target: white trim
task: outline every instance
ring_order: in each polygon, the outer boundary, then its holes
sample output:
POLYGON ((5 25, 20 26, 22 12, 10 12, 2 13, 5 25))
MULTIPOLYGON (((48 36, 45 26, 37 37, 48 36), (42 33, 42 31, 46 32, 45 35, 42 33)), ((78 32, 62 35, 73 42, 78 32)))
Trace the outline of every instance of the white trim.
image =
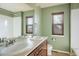
POLYGON ((75 10, 79 10, 79 8, 75 9, 74 8, 70 11, 75 10))
POLYGON ((54 51, 62 53, 69 54, 70 56, 70 53, 66 51, 57 50, 53 49, 52 51, 54 51))
POLYGON ((64 35, 50 35, 53 37, 64 37, 64 35))

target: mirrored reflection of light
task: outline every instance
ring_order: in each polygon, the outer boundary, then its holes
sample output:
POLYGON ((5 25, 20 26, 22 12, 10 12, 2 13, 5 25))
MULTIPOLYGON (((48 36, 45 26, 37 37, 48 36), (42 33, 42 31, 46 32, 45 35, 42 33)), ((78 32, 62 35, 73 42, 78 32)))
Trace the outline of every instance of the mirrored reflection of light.
POLYGON ((5 24, 6 27, 8 24, 7 20, 6 19, 4 24, 5 24))

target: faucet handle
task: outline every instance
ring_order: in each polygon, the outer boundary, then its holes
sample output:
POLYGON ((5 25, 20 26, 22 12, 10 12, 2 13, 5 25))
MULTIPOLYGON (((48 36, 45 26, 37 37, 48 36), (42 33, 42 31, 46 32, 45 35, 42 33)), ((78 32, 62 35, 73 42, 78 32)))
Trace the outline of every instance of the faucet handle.
POLYGON ((8 44, 8 41, 5 41, 5 45, 7 48, 8 44))

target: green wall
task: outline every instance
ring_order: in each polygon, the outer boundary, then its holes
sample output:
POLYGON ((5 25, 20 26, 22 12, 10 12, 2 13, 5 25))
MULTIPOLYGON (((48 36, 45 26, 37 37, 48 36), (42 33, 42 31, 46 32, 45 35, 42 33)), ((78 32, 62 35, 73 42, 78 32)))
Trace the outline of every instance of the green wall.
POLYGON ((30 11, 25 11, 25 12, 23 12, 23 34, 26 34, 25 30, 26 31, 26 28, 25 28, 26 26, 25 26, 26 25, 26 17, 28 17, 28 16, 33 16, 33 18, 35 19, 35 15, 37 15, 36 17, 38 16, 38 18, 40 18, 38 19, 40 24, 38 26, 40 26, 39 28, 40 28, 39 30, 39 33, 38 34, 41 35, 41 33, 42 31, 41 31, 41 27, 42 25, 41 25, 41 20, 43 20, 41 19, 41 8, 38 7, 33 10, 30 10, 30 11), (40 19, 40 20, 39 19, 40 19))
POLYGON ((63 4, 65 5, 60 5, 51 7, 45 8, 42 9, 42 35, 50 37, 49 38, 48 40, 49 42, 51 45, 52 43, 53 49, 58 50, 69 51, 69 4, 63 4), (53 35, 53 38, 56 38, 56 41, 53 41, 52 39, 52 35, 51 37, 52 33, 52 18, 51 13, 57 13, 58 12, 64 12, 64 37, 54 37, 53 35))
MULTIPOLYGON (((52 43, 53 48, 57 50, 69 51, 70 47, 70 41, 71 41, 69 36, 70 36, 69 32, 70 34, 69 30, 70 32, 69 28, 70 30, 69 26, 70 27, 69 21, 70 23, 69 17, 70 13, 69 15, 70 12, 69 7, 70 9, 69 4, 63 4, 65 5, 51 6, 53 7, 42 8, 41 11, 41 22, 40 20, 41 24, 41 28, 40 26, 41 34, 43 36, 48 36, 49 37, 48 41, 51 45, 52 43), (64 14, 64 37, 54 37, 53 35, 53 38, 56 38, 56 41, 53 41, 52 38, 51 33, 52 35, 52 18, 51 13, 62 12, 63 10, 64 14)), ((30 10, 30 11, 23 12, 24 14, 23 13, 23 18, 24 26, 23 24, 24 30, 23 28, 25 34, 25 25, 24 27, 25 24, 26 16, 34 16, 34 10, 30 10)), ((79 8, 79 3, 77 4, 78 3, 74 4, 71 4, 71 9, 75 9, 79 8)))
POLYGON ((18 17, 21 16, 21 12, 16 12, 15 14, 14 12, 14 17, 18 17))
POLYGON ((34 16, 34 10, 29 10, 31 11, 27 11, 23 12, 23 34, 26 34, 26 27, 25 29, 26 25, 26 17, 30 16, 34 16))
POLYGON ((21 22, 22 20, 21 24, 22 22, 21 27, 22 25, 21 31, 21 35, 27 34, 25 33, 26 31, 26 27, 25 29, 26 25, 25 27, 26 23, 26 17, 30 16, 34 16, 34 11, 32 10, 28 11, 21 12, 23 11, 14 13, 14 17, 21 17, 21 22))
MULTIPOLYGON (((69 4, 65 4, 63 5, 59 5, 50 7, 42 8, 40 12, 39 10, 40 14, 39 15, 41 20, 40 21, 40 26, 41 24, 40 28, 41 32, 40 30, 42 36, 48 36, 49 37, 48 40, 49 43, 52 44, 53 48, 54 49, 58 50, 69 51, 70 46, 69 42, 70 44, 70 40, 71 41, 69 36, 70 36, 69 32, 70 34, 69 30, 70 32, 69 28, 70 30, 69 26, 70 27, 69 21, 70 23, 69 16, 69 12, 70 14, 69 7, 70 9, 69 4), (51 33, 52 35, 52 18, 51 13, 53 13, 62 12, 63 10, 64 14, 64 37, 57 37, 53 36, 53 38, 56 38, 56 41, 53 41, 52 38, 51 33)), ((34 16, 35 11, 33 10, 22 12, 18 12, 14 13, 6 10, 5 9, 1 9, 0 7, 0 14, 7 15, 7 16, 16 17, 21 16, 22 22, 22 34, 25 34, 25 27, 26 21, 25 21, 27 16, 34 16)), ((71 9, 78 9, 79 7, 79 3, 73 3, 75 4, 71 3, 71 9)))
POLYGON ((71 3, 71 9, 78 9, 79 7, 79 3, 71 3))
MULTIPOLYGON (((70 37, 70 33, 69 35, 70 31, 70 26, 71 26, 69 22, 70 22, 70 16, 69 18, 70 14, 69 15, 70 11, 69 9, 71 8, 72 9, 78 9, 79 7, 79 3, 71 3, 71 7, 70 8, 69 4, 60 5, 49 7, 44 8, 40 9, 39 8, 36 10, 39 10, 37 14, 39 15, 40 19, 40 32, 42 36, 48 36, 48 43, 50 43, 53 47, 53 49, 67 51, 69 51, 70 47, 70 40, 71 42, 70 37), (57 13, 58 12, 64 12, 64 37, 58 37, 52 36, 54 37, 51 36, 52 32, 52 18, 51 13, 57 13), (53 41, 52 38, 56 38, 56 41, 53 41)), ((33 10, 22 12, 18 12, 14 13, 7 10, 3 9, 0 8, 0 14, 9 16, 14 17, 19 17, 20 16, 22 20, 22 35, 25 34, 26 29, 25 28, 26 21, 25 21, 27 16, 34 16, 35 11, 33 10)))
POLYGON ((12 17, 14 16, 14 13, 4 9, 0 8, 0 14, 5 15, 12 17))
POLYGON ((34 31, 34 35, 41 35, 41 25, 42 27, 41 23, 42 19, 41 16, 42 12, 41 14, 42 8, 41 10, 40 6, 38 6, 34 8, 34 28, 35 26, 34 31), (37 27, 37 31, 36 29, 37 27))
MULTIPOLYGON (((49 43, 53 45, 51 46, 55 47, 53 48, 57 50, 69 51, 69 5, 67 4, 63 5, 53 6, 52 7, 42 8, 40 12, 39 10, 40 13, 39 14, 41 20, 40 21, 40 26, 41 24, 40 28, 41 32, 40 30, 42 36, 48 36, 49 37, 48 40, 49 43), (64 11, 62 12, 64 12, 64 25, 65 23, 64 28, 64 34, 65 32, 64 37, 54 37, 53 35, 53 38, 57 38, 56 39, 55 43, 52 39, 52 35, 51 37, 52 31, 52 18, 51 13, 60 12, 64 11)), ((1 11, 3 12, 0 12, 2 14, 3 14, 13 17, 13 16, 16 17, 21 16, 22 22, 22 34, 25 34, 26 29, 25 28, 26 21, 25 21, 27 16, 34 16, 34 12, 36 11, 32 10, 23 12, 17 12, 13 14, 12 12, 7 11, 2 11, 2 10, 1 8, 0 11, 1 11)), ((39 9, 39 8, 38 7, 38 9, 39 9)))
MULTIPOLYGON (((55 6, 44 8, 41 9, 40 13, 41 17, 40 15, 41 19, 40 17, 41 20, 40 21, 41 27, 40 28, 42 37, 43 36, 48 36, 49 37, 48 40, 49 43, 52 44, 53 48, 57 50, 69 51, 69 46, 70 48, 69 43, 69 4, 64 4, 66 5, 61 5, 55 6), (63 10, 64 14, 64 37, 54 37, 53 35, 53 38, 57 38, 56 39, 55 43, 52 39, 52 35, 51 37, 52 31, 52 18, 51 13, 62 12, 63 10)), ((24 34, 25 34, 25 29, 26 31, 25 27, 26 21, 25 21, 27 16, 34 16, 34 12, 36 11, 33 10, 29 10, 31 11, 27 11, 23 12, 23 16, 22 14, 23 18, 22 17, 23 21, 23 25, 22 29, 24 34)), ((17 13, 17 16, 21 15, 19 14, 21 13, 17 13)), ((39 8, 38 7, 38 9, 39 9, 39 8)))

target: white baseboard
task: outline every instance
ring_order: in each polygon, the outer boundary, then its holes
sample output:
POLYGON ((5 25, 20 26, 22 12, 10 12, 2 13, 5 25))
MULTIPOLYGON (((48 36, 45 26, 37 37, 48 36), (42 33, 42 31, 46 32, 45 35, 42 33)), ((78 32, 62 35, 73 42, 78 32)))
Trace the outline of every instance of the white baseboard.
POLYGON ((52 51, 63 53, 71 55, 70 54, 70 53, 66 51, 57 50, 53 49, 52 51))

